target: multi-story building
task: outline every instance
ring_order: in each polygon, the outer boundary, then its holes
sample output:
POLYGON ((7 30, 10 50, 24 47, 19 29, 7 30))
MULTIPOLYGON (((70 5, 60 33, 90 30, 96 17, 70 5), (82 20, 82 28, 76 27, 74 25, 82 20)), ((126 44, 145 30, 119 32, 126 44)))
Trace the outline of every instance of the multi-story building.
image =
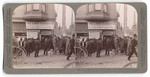
POLYGON ((101 37, 102 38, 106 36, 112 36, 116 34, 116 32, 118 24, 118 20, 119 14, 117 10, 116 9, 116 4, 102 3, 98 4, 98 3, 94 4, 90 4, 84 5, 79 8, 76 13, 76 33, 77 37, 85 38, 89 37, 90 38, 95 38, 97 39, 101 37))
POLYGON ((12 19, 13 33, 14 36, 19 37, 24 37, 36 39, 38 38, 51 36, 54 32, 53 29, 54 31, 54 27, 56 24, 56 17, 57 15, 54 8, 55 7, 54 4, 26 4, 24 5, 18 6, 14 11, 12 19))

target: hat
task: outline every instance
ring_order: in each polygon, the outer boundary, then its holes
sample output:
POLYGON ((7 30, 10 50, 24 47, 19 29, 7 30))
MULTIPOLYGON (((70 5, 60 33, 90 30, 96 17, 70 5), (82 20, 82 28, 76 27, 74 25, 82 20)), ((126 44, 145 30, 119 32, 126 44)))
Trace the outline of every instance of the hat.
POLYGON ((137 37, 137 35, 135 34, 132 36, 137 37))
POLYGON ((74 37, 76 35, 74 34, 71 36, 74 37))

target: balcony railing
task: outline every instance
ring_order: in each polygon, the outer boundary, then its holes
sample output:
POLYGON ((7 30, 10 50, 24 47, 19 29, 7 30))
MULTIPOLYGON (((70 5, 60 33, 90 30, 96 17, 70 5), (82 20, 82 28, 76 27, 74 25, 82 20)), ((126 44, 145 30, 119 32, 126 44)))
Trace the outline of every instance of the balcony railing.
POLYGON ((95 11, 87 13, 87 16, 84 18, 88 21, 106 21, 110 20, 110 17, 108 13, 106 12, 98 11, 95 11))
POLYGON ((47 13, 39 11, 30 11, 26 12, 23 19, 29 21, 45 21, 49 19, 47 13))

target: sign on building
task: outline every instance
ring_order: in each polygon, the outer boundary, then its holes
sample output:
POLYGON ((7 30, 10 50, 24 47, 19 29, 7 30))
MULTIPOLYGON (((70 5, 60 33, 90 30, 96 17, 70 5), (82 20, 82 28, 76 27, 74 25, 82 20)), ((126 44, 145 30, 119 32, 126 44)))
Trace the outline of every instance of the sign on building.
POLYGON ((54 29, 54 24, 56 23, 52 22, 26 22, 26 29, 54 29))
POLYGON ((94 31, 90 32, 89 33, 89 37, 90 39, 93 38, 97 39, 100 38, 100 32, 94 31))
POLYGON ((36 39, 38 38, 38 32, 27 32, 27 38, 31 38, 36 39))
POLYGON ((88 22, 88 29, 116 29, 116 25, 114 24, 101 22, 88 22))

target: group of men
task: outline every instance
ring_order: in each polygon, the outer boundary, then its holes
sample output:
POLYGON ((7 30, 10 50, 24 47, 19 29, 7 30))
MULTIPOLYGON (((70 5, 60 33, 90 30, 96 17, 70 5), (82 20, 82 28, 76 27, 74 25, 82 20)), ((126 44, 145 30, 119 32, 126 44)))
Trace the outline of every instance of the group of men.
POLYGON ((38 38, 36 39, 31 38, 27 39, 26 38, 23 40, 22 41, 22 37, 19 42, 19 46, 25 48, 26 52, 25 51, 26 55, 26 56, 30 56, 31 53, 35 51, 35 57, 36 57, 40 56, 38 55, 41 45, 40 40, 38 38))
POLYGON ((123 53, 128 56, 128 60, 130 60, 130 59, 134 52, 137 57, 137 50, 136 52, 137 42, 137 36, 138 35, 134 34, 132 39, 132 37, 124 37, 122 38, 117 36, 117 35, 113 37, 111 36, 102 38, 96 39, 86 39, 85 42, 83 38, 80 42, 80 46, 85 48, 88 52, 88 56, 91 57, 93 53, 96 53, 96 57, 100 57, 101 51, 105 51, 105 55, 109 56, 111 51, 113 51, 113 49, 116 56, 119 52, 122 53, 123 53))
POLYGON ((41 40, 37 38, 37 39, 30 38, 26 39, 25 37, 24 41, 21 37, 18 43, 19 45, 19 47, 21 47, 25 48, 26 52, 26 56, 31 56, 29 55, 33 52, 35 52, 35 57, 39 57, 39 51, 42 50, 43 50, 43 55, 48 56, 48 52, 50 51, 54 53, 54 54, 58 53, 62 54, 67 55, 69 50, 70 50, 69 48, 72 47, 72 42, 70 45, 69 42, 70 44, 70 37, 62 37, 62 38, 54 36, 56 37, 54 37, 51 36, 44 38, 42 36, 41 40), (67 46, 69 45, 69 47, 67 46))
POLYGON ((79 45, 75 45, 84 48, 88 51, 88 56, 91 57, 93 53, 96 53, 96 57, 100 57, 101 51, 104 50, 105 50, 105 55, 109 56, 110 55, 110 51, 115 50, 115 54, 118 54, 119 52, 124 53, 127 55, 128 55, 128 59, 129 61, 134 52, 137 57, 136 46, 137 48, 137 35, 135 34, 134 33, 133 38, 123 38, 123 39, 119 37, 115 36, 116 37, 107 37, 96 39, 85 39, 87 40, 82 39, 81 41, 77 40, 77 42, 75 36, 73 33, 72 38, 65 37, 67 38, 52 37, 46 38, 36 39, 31 38, 22 40, 22 37, 19 42, 20 47, 24 47, 27 52, 26 51, 26 56, 30 56, 30 53, 35 52, 35 57, 37 57, 39 56, 39 52, 42 48, 44 51, 43 55, 45 55, 47 56, 49 51, 52 50, 53 50, 54 53, 58 53, 56 52, 59 51, 59 53, 64 53, 62 54, 67 55, 67 58, 65 59, 69 60, 70 56, 71 56, 75 49, 74 50, 75 44, 79 43, 77 44, 79 45), (129 41, 130 39, 130 43, 129 41))

